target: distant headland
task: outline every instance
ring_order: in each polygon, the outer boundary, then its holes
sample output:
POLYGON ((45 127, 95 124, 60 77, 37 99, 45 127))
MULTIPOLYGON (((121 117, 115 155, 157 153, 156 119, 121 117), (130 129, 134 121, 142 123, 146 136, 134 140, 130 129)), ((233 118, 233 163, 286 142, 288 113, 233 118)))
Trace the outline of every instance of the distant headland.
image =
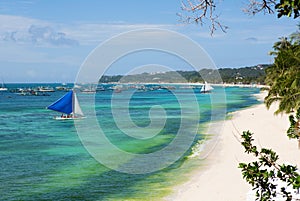
POLYGON ((203 83, 204 81, 203 77, 205 77, 205 81, 216 84, 226 83, 233 84, 264 84, 265 74, 265 69, 271 65, 263 64, 254 66, 237 68, 228 68, 212 69, 208 69, 204 68, 199 71, 176 71, 158 72, 146 73, 127 75, 105 75, 100 78, 99 83, 149 83, 203 83))

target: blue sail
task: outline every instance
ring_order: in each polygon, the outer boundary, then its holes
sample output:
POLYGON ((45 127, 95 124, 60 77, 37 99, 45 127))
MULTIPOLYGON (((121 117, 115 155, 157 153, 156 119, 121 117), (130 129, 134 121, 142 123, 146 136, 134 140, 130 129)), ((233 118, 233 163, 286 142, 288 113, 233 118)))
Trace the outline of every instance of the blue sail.
POLYGON ((58 100, 57 101, 53 103, 49 106, 46 108, 48 109, 60 112, 67 114, 71 114, 73 109, 72 103, 73 99, 73 92, 72 90, 66 94, 58 100))

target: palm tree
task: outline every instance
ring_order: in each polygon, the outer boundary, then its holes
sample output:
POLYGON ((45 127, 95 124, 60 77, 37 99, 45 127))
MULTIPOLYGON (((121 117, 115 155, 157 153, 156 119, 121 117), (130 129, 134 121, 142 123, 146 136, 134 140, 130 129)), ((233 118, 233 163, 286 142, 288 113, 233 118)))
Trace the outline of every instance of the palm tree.
POLYGON ((288 39, 287 37, 283 37, 279 38, 281 40, 279 41, 274 43, 273 47, 274 51, 271 52, 271 55, 274 55, 272 54, 277 55, 275 54, 283 50, 289 49, 291 47, 291 43, 288 39))
MULTIPOLYGON (((276 56, 275 59, 274 64, 266 70, 266 82, 270 87, 268 95, 265 99, 265 102, 268 108, 275 102, 279 101, 279 106, 277 111, 274 113, 276 114, 284 112, 289 113, 300 107, 300 44, 299 40, 295 40, 297 34, 294 33, 293 39, 283 38, 278 42, 274 44, 274 52, 271 53, 276 56)), ((298 33, 298 38, 300 38, 299 31, 298 33)))
POLYGON ((286 38, 283 38, 273 46, 274 50, 271 54, 275 56, 274 64, 266 69, 266 78, 265 82, 270 86, 268 94, 265 100, 266 105, 268 108, 275 102, 279 102, 278 108, 275 112, 275 114, 284 113, 290 113, 297 110, 296 120, 294 120, 294 115, 290 115, 290 127, 288 131, 287 130, 288 137, 298 139, 298 146, 300 149, 300 32, 296 32, 291 35, 290 39, 286 38))

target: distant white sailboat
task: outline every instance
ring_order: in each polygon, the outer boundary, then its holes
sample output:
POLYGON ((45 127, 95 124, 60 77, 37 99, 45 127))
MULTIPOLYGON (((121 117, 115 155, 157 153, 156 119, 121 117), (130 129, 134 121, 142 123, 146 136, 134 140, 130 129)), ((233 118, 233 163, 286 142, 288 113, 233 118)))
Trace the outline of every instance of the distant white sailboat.
POLYGON ((0 91, 7 91, 8 89, 8 87, 7 89, 2 81, 2 86, 0 87, 0 91))
POLYGON ((54 118, 54 119, 59 120, 78 119, 84 118, 84 115, 80 107, 76 94, 74 90, 71 90, 62 97, 55 102, 48 106, 47 109, 48 109, 63 113, 61 116, 55 117, 54 118))
POLYGON ((210 93, 214 88, 209 84, 205 81, 205 83, 202 87, 200 91, 200 93, 210 93))

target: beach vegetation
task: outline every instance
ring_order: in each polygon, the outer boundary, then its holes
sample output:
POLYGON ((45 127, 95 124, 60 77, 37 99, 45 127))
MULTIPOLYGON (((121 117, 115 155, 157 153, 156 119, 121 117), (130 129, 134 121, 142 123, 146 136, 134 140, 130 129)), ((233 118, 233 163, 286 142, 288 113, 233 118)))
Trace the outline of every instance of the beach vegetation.
MULTIPOLYGON (((266 78, 265 80, 266 84, 270 86, 268 93, 265 99, 265 103, 268 108, 274 103, 276 102, 279 104, 278 108, 275 112, 275 114, 283 113, 293 113, 289 116, 290 126, 287 132, 288 138, 295 138, 299 140, 299 149, 300 147, 300 104, 300 32, 298 31, 287 37, 282 37, 279 41, 275 43, 273 47, 274 51, 270 53, 275 56, 274 64, 266 68, 266 78), (297 112, 294 116, 294 114, 297 110, 297 112)), ((299 27, 300 30, 300 24, 299 27)))
POLYGON ((295 196, 299 195, 300 181, 300 175, 296 166, 283 164, 278 163, 279 157, 272 149, 260 148, 252 144, 254 140, 253 135, 250 131, 244 131, 242 135, 241 134, 242 139, 241 143, 245 150, 246 154, 252 154, 257 160, 250 163, 239 163, 239 168, 241 168, 243 177, 253 188, 256 194, 256 200, 265 201, 271 200, 275 200, 280 197, 288 201, 294 200, 295 196))
MULTIPOLYGON (((275 112, 275 114, 284 113, 293 113, 289 116, 290 126, 286 133, 289 138, 295 138, 299 140, 299 149, 300 147, 300 91, 300 32, 298 31, 288 37, 284 37, 274 44, 271 54, 275 56, 274 60, 274 64, 266 68, 266 77, 265 82, 268 86, 269 84, 268 93, 264 101, 268 109, 273 103, 278 103, 278 108, 275 112)), ((251 154, 255 156, 256 160, 250 163, 240 163, 238 168, 241 168, 243 177, 253 188, 256 192, 256 196, 257 200, 274 200, 279 197, 281 197, 288 201, 293 200, 297 195, 299 199, 300 179, 299 171, 296 166, 278 163, 279 156, 273 150, 264 148, 258 149, 253 143, 254 140, 252 132, 246 131, 241 135, 242 139, 241 143, 247 154, 251 154)))
MULTIPOLYGON (((296 115, 291 114, 289 117, 290 125, 289 129, 287 131, 287 136, 290 138, 294 138, 299 140, 300 138, 300 108, 298 108, 296 115)), ((300 140, 298 146, 300 149, 300 140)))
POLYGON ((268 94, 265 100, 266 105, 269 109, 274 102, 279 102, 279 106, 275 113, 275 114, 284 113, 282 112, 289 113, 296 111, 300 106, 300 39, 300 32, 296 32, 289 37, 290 38, 285 37, 281 38, 281 40, 275 43, 271 54, 275 56, 274 64, 270 66, 266 69, 266 84, 270 86, 268 94))

